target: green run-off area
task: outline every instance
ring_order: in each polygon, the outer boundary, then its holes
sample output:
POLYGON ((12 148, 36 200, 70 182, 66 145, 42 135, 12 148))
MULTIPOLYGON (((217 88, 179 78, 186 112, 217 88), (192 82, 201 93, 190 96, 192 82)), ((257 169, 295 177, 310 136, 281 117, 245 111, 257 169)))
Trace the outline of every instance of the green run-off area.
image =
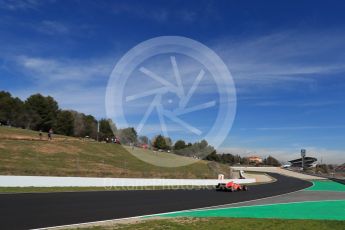
POLYGON ((304 190, 305 191, 332 191, 345 192, 345 185, 343 185, 343 184, 331 181, 313 181, 313 186, 310 187, 304 190))
POLYGON ((345 220, 345 200, 339 200, 335 201, 300 202, 296 203, 276 204, 240 207, 226 208, 212 209, 208 210, 188 211, 179 212, 167 214, 159 215, 166 217, 220 217, 255 218, 267 218, 290 219, 308 219, 331 220, 345 220))

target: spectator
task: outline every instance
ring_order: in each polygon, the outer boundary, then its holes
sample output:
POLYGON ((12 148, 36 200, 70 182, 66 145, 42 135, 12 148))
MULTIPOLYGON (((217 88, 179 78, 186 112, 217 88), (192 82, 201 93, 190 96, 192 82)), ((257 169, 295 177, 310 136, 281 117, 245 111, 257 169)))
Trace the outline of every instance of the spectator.
POLYGON ((53 131, 51 127, 48 133, 48 140, 52 140, 52 137, 53 131))

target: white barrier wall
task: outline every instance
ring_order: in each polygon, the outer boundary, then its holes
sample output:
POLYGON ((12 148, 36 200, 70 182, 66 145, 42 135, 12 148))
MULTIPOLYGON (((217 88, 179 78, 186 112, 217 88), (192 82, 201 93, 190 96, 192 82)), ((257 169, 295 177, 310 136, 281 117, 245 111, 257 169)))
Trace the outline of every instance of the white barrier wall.
POLYGON ((257 181, 254 179, 228 179, 223 180, 211 179, 169 179, 127 178, 100 178, 78 177, 59 177, 37 176, 0 176, 0 187, 107 187, 130 186, 168 186, 189 185, 200 186, 215 185, 221 182, 225 183, 226 182, 233 181, 236 183, 247 184, 254 183, 257 181))
POLYGON ((251 172, 249 171, 258 172, 265 172, 278 173, 286 176, 295 177, 300 179, 313 180, 323 180, 327 178, 323 178, 309 175, 296 172, 280 168, 281 167, 254 167, 236 166, 232 166, 234 167, 230 167, 234 170, 241 170, 251 172))

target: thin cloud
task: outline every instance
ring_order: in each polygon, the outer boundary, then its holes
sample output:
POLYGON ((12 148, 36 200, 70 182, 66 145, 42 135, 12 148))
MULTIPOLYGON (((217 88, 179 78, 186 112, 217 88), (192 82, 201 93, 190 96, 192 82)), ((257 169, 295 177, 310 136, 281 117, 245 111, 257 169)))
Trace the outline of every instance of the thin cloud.
POLYGON ((223 57, 235 78, 236 83, 246 85, 250 84, 257 85, 257 84, 269 87, 275 86, 276 84, 290 82, 298 82, 313 83, 315 76, 326 75, 326 74, 344 72, 345 66, 339 57, 341 54, 345 59, 345 55, 340 53, 345 47, 344 41, 345 37, 345 33, 336 31, 331 31, 320 33, 293 31, 275 33, 259 37, 236 40, 232 38, 226 38, 215 41, 214 49, 223 57), (332 52, 339 49, 339 55, 327 55, 332 52))
POLYGON ((304 102, 298 101, 262 101, 254 103, 253 105, 263 107, 305 107, 303 108, 310 107, 322 107, 326 106, 339 105, 345 102, 338 100, 334 100, 332 101, 309 101, 304 102))
POLYGON ((99 81, 100 79, 104 79, 108 77, 112 69, 113 62, 112 64, 113 59, 109 58, 93 59, 86 60, 70 59, 50 59, 38 57, 19 56, 14 59, 20 69, 22 67, 23 72, 29 74, 39 82, 36 83, 41 83, 45 82, 50 83, 55 83, 59 82, 63 84, 75 82, 84 83, 99 81))
POLYGON ((126 15, 133 18, 145 19, 152 20, 156 22, 161 23, 172 22, 170 23, 182 22, 188 24, 193 23, 201 18, 207 18, 208 20, 217 19, 218 15, 212 9, 212 4, 205 2, 199 2, 199 4, 193 6, 193 8, 186 9, 186 8, 177 10, 163 4, 156 4, 153 6, 147 7, 147 4, 140 2, 130 2, 132 3, 124 2, 114 2, 111 7, 107 6, 102 7, 110 8, 112 13, 116 15, 126 15))
POLYGON ((275 131, 294 130, 304 130, 321 129, 344 129, 345 127, 345 126, 341 125, 336 125, 338 126, 295 126, 277 127, 267 127, 249 128, 241 128, 241 130, 253 130, 270 131, 275 131))
POLYGON ((55 3, 57 1, 55 0, 0 0, 0 9, 2 9, 12 11, 18 11, 35 10, 39 10, 40 7, 45 4, 55 3))
POLYGON ((50 35, 63 34, 68 34, 70 30, 69 29, 67 26, 61 23, 56 21, 44 20, 37 26, 37 30, 40 32, 50 35))
POLYGON ((17 71, 31 81, 34 87, 14 90, 13 94, 18 96, 24 100, 32 94, 39 93, 53 96, 59 103, 63 109, 71 109, 80 111, 87 114, 91 114, 99 118, 105 116, 105 107, 104 103, 105 97, 105 86, 113 66, 113 58, 105 58, 85 60, 71 59, 51 59, 36 57, 22 56, 18 56, 11 59, 12 65, 16 67, 17 71))
POLYGON ((13 10, 11 11, 18 10, 37 9, 38 7, 43 1, 37 0, 23 0, 19 1, 11 0, 0 0, 0 8, 8 10, 13 10))

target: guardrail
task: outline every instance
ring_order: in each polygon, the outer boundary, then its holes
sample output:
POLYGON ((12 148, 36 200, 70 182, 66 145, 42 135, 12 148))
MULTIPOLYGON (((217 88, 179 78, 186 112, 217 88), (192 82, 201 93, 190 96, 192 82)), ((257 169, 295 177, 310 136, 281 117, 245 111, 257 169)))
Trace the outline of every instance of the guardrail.
POLYGON ((297 172, 280 168, 281 167, 254 167, 236 166, 235 166, 230 167, 234 170, 241 170, 251 172, 265 172, 278 173, 287 176, 295 177, 297 178, 309 180, 321 180, 326 178, 324 178, 315 176, 304 174, 297 172))
POLYGON ((222 180, 214 179, 166 179, 144 178, 101 178, 79 177, 59 177, 37 176, 0 176, 0 187, 106 187, 139 186, 189 186, 187 185, 196 186, 204 186, 215 185, 221 182, 225 182, 234 181, 235 183, 246 184, 255 183, 257 179, 226 179, 222 180))

